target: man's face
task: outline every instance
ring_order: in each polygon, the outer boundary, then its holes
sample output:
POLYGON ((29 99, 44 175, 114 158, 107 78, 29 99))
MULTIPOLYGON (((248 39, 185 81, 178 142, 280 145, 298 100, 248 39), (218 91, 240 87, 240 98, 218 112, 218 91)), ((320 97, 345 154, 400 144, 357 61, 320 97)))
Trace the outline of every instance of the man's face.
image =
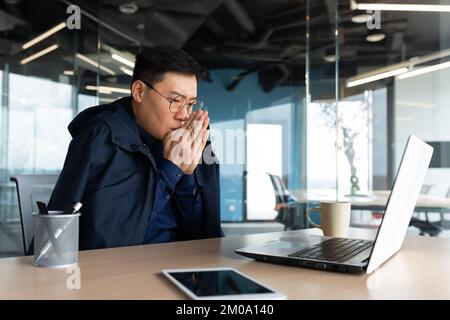
POLYGON ((138 124, 154 138, 161 141, 170 132, 181 127, 188 118, 190 113, 189 106, 196 101, 197 93, 197 81, 195 75, 191 75, 175 72, 166 72, 163 77, 163 81, 153 84, 154 90, 141 81, 137 80, 132 84, 133 109, 138 124), (169 109, 170 102, 166 99, 173 100, 182 98, 186 99, 186 104, 179 112, 172 113, 169 109))

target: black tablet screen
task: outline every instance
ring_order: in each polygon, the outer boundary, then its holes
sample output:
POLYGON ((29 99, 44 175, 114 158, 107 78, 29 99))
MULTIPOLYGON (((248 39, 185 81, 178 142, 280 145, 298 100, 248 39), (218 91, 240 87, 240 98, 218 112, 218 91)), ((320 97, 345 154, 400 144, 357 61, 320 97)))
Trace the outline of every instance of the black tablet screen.
POLYGON ((212 271, 180 272, 173 272, 169 274, 199 297, 222 295, 251 294, 264 293, 272 293, 274 292, 237 273, 232 270, 216 270, 212 271))

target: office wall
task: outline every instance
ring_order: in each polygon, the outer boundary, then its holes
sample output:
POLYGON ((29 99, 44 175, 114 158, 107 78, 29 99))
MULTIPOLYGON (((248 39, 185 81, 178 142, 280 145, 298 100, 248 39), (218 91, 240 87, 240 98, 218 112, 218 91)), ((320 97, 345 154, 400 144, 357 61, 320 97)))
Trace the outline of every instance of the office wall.
POLYGON ((277 87, 273 90, 269 92, 264 92, 259 84, 258 76, 255 72, 245 77, 233 91, 228 91, 226 88, 236 75, 245 70, 235 69, 217 69, 211 71, 211 75, 213 82, 209 83, 204 81, 200 82, 198 90, 200 96, 206 103, 210 116, 212 122, 216 122, 240 119, 244 119, 248 112, 257 109, 266 108, 279 103, 283 100, 288 99, 291 101, 302 98, 301 94, 302 92, 300 87, 287 86, 277 87))
MULTIPOLYGON (((247 75, 233 91, 228 91, 227 86, 233 79, 237 75, 243 71, 239 69, 218 69, 210 71, 213 82, 199 82, 198 94, 208 108, 212 129, 219 129, 223 137, 226 137, 226 130, 240 130, 245 133, 247 122, 262 124, 280 124, 283 130, 282 165, 282 175, 292 188, 300 186, 302 179, 306 173, 302 170, 304 154, 301 153, 303 143, 301 133, 304 122, 302 117, 303 107, 303 96, 304 88, 296 86, 279 86, 269 92, 264 92, 261 87, 256 73, 247 75), (279 105, 280 112, 276 111, 279 105), (284 107, 288 105, 288 110, 284 107)), ((223 161, 221 165, 221 203, 222 221, 241 221, 246 218, 245 212, 247 207, 245 191, 246 175, 246 157, 243 162, 232 164, 223 161)), ((223 141, 218 147, 225 148, 227 144, 232 146, 225 151, 239 155, 246 154, 246 141, 244 136, 244 141, 223 141)), ((275 194, 270 194, 270 200, 275 199, 275 194)), ((219 152, 224 156, 226 152, 219 152)), ((268 177, 266 183, 270 184, 268 177)))
MULTIPOLYGON (((403 149, 409 134, 414 134, 426 141, 450 141, 450 91, 447 86, 450 82, 450 68, 445 69, 409 78, 395 81, 395 166, 398 167, 403 149)), ((428 171, 425 184, 432 185, 430 192, 432 194, 445 196, 450 187, 450 169, 446 168, 430 168, 428 171)))

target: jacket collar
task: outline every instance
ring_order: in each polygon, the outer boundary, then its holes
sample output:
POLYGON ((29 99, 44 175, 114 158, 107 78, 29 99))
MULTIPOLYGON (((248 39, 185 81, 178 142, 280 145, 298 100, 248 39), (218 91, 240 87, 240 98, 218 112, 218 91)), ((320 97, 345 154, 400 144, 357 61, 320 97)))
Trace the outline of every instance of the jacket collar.
POLYGON ((126 150, 133 152, 138 150, 140 145, 142 145, 142 141, 139 134, 139 127, 135 119, 131 104, 131 97, 125 97, 115 101, 111 104, 113 111, 107 122, 111 130, 111 138, 113 143, 126 150))
POLYGON ((156 165, 154 157, 147 146, 143 143, 139 133, 139 127, 135 119, 134 113, 132 109, 131 101, 131 97, 124 97, 112 103, 111 107, 113 111, 110 117, 106 121, 111 130, 111 137, 112 143, 129 152, 139 152, 145 155, 150 161, 155 170, 156 169, 156 165))

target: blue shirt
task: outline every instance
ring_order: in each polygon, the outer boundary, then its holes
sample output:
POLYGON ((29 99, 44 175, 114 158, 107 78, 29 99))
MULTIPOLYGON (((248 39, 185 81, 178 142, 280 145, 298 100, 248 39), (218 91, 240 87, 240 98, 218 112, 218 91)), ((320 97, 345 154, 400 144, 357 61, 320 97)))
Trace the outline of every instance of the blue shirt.
POLYGON ((202 196, 197 184, 194 173, 187 175, 176 165, 163 157, 163 147, 162 143, 155 140, 146 132, 140 128, 140 136, 144 143, 149 147, 151 152, 154 156, 158 171, 155 200, 153 211, 150 216, 150 222, 144 238, 144 244, 176 241, 177 228, 190 228, 190 233, 194 234, 198 238, 205 238, 204 219, 202 212, 202 196))

